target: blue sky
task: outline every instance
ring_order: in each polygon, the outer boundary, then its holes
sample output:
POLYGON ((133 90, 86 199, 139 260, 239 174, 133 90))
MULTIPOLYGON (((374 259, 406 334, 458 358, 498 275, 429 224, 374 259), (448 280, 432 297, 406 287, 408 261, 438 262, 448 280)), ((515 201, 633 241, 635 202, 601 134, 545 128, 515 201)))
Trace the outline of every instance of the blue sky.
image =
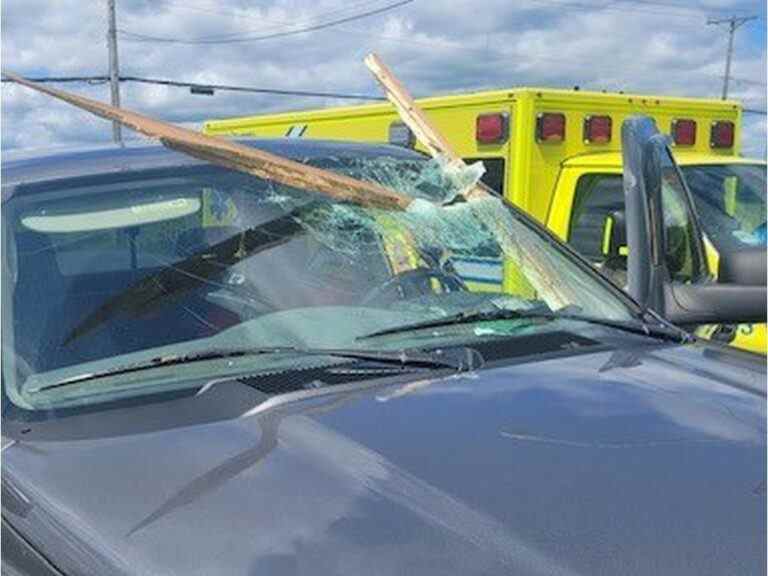
POLYGON ((741 36, 737 38, 739 43, 743 41, 745 46, 752 50, 758 51, 765 48, 766 41, 765 4, 761 6, 758 4, 756 9, 751 13, 760 16, 759 20, 750 22, 740 29, 741 36))
MULTIPOLYGON (((397 0, 155 0, 116 0, 122 74, 266 87, 378 94, 378 89, 361 61, 368 51, 378 51, 417 96, 520 85, 536 85, 631 91, 703 97, 720 96, 727 36, 725 27, 706 26, 707 17, 756 13, 761 19, 745 24, 737 33, 731 94, 750 108, 766 109, 766 68, 765 3, 752 0, 416 0, 395 9, 318 31, 263 40, 222 44, 186 44, 150 41, 137 35, 186 41, 226 37, 235 38, 281 33, 388 6, 397 0)), ((27 75, 105 74, 107 69, 105 1, 29 0, 2 3, 2 66, 27 75)), ((12 86, 2 85, 2 148, 102 142, 110 138, 110 124, 12 86)), ((191 95, 184 89, 126 84, 122 85, 123 105, 158 117, 195 126, 208 118, 337 105, 341 100, 221 93, 208 97, 191 95)), ((744 126, 744 149, 750 155, 765 155, 766 116, 746 115, 744 126)), ((107 101, 108 87, 79 85, 68 88, 107 101)))

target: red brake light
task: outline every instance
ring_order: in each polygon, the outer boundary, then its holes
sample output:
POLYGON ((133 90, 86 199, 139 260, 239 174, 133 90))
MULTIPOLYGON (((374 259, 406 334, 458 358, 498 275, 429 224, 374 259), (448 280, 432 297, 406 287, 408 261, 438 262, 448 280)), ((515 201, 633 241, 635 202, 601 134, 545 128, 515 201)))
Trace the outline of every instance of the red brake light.
POLYGON ((584 120, 584 141, 597 144, 604 144, 611 141, 612 131, 612 121, 610 116, 586 116, 584 120))
POLYGON ((540 113, 537 117, 536 135, 538 142, 562 142, 565 137, 565 128, 566 124, 565 115, 561 113, 540 113))
POLYGON ((733 122, 727 121, 717 121, 712 123, 710 139, 710 146, 713 148, 730 148, 734 145, 735 135, 735 126, 733 122))
POLYGON ((696 136, 696 121, 689 119, 677 119, 672 122, 671 131, 673 140, 675 145, 691 146, 695 144, 696 136))
POLYGON ((508 115, 504 113, 491 113, 478 115, 476 121, 476 141, 482 144, 496 144, 505 142, 508 137, 508 115))

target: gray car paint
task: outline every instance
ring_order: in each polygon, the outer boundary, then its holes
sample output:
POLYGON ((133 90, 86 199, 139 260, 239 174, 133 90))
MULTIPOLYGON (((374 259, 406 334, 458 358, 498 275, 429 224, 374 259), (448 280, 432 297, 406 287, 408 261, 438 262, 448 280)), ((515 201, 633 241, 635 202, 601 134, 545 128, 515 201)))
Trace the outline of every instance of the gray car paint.
MULTIPOLYGON (((93 407, 65 415, 43 412, 29 422, 3 407, 3 519, 65 574, 649 574, 758 574, 765 567, 765 360, 703 344, 680 347, 606 330, 598 347, 537 356, 448 378, 400 377, 397 384, 381 382, 271 398, 233 379, 201 390, 198 394, 141 399, 137 402, 93 407)), ((110 149, 46 158, 22 157, 3 165, 3 199, 51 181, 134 170, 192 165, 199 162, 154 146, 124 150, 110 149)), ((334 144, 262 140, 254 145, 292 157, 326 155, 334 144)), ((415 156, 396 147, 360 147, 354 154, 415 156)))
MULTIPOLYGON (((262 407, 265 396, 236 382, 191 398, 168 400, 153 408, 171 415, 197 402, 215 406, 217 399, 237 395, 242 414, 203 423, 76 440, 26 441, 22 435, 3 452, 3 480, 23 493, 30 505, 14 515, 4 506, 4 516, 66 574, 567 574, 760 574, 765 566, 765 369, 761 361, 706 345, 637 347, 519 362, 451 377, 369 387, 262 407)), ((112 417, 132 416, 141 421, 147 406, 112 409, 112 417)), ((89 413, 57 423, 76 427, 89 413)))

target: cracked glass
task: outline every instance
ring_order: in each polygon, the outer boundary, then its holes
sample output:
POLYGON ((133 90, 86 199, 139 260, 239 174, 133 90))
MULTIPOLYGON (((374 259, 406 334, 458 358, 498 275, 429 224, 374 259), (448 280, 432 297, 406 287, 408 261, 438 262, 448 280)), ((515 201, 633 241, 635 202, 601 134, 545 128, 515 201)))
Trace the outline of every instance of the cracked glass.
MULTIPOLYGON (((303 159, 309 164, 384 186, 412 199, 406 210, 367 207, 211 165, 116 172, 100 176, 18 186, 3 205, 3 367, 6 390, 14 402, 24 403, 25 382, 44 383, 128 363, 238 345, 331 348, 372 346, 356 340, 359 336, 398 325, 449 315, 487 303, 510 309, 578 310, 580 314, 617 320, 633 318, 627 302, 543 232, 494 195, 466 202, 461 195, 476 184, 484 172, 481 163, 455 170, 439 160, 381 155, 364 157, 333 155, 303 159)), ((402 345, 394 337, 376 345, 393 348, 402 345)), ((482 333, 468 331, 462 338, 470 339, 482 333)))

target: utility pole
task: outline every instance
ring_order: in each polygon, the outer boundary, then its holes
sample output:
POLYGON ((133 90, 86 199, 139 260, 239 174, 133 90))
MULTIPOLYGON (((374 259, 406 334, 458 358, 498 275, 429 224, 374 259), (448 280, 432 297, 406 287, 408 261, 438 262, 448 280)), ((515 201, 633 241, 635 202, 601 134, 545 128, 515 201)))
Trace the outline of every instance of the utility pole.
POLYGON ((724 80, 722 94, 722 99, 726 101, 728 94, 729 82, 735 32, 738 28, 748 21, 756 19, 756 16, 730 16, 732 17, 717 19, 711 18, 707 20, 707 25, 717 25, 728 24, 728 30, 729 34, 728 47, 726 57, 724 80))
MULTIPOLYGON (((120 107, 119 70, 116 28, 115 0, 107 0, 108 14, 108 27, 107 38, 109 57, 109 71, 111 95, 111 104, 116 107, 120 107)), ((114 141, 121 146, 123 145, 121 131, 121 127, 118 122, 113 121, 112 131, 114 141)))

